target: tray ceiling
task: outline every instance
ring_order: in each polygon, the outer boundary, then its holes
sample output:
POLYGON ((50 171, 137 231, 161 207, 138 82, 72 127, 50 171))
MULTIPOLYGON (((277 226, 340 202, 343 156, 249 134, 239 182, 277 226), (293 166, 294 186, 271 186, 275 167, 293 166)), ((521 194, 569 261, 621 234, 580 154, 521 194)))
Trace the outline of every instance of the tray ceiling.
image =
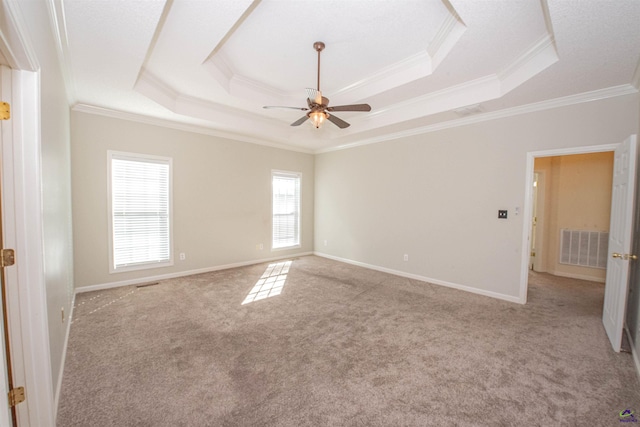
POLYGON ((392 138, 439 126, 451 126, 517 108, 565 99, 577 102, 594 98, 637 92, 640 51, 640 2, 636 0, 605 1, 601 0, 371 0, 367 1, 257 0, 176 0, 116 1, 52 0, 72 103, 75 109, 186 128, 248 141, 312 152, 392 138), (317 54, 312 46, 315 41, 325 42, 321 65, 321 89, 332 105, 367 102, 373 107, 370 113, 343 112, 336 115, 352 124, 344 130, 327 123, 319 130, 306 123, 296 128, 288 125, 303 115, 301 111, 262 109, 263 105, 307 106, 305 88, 316 87, 317 54))

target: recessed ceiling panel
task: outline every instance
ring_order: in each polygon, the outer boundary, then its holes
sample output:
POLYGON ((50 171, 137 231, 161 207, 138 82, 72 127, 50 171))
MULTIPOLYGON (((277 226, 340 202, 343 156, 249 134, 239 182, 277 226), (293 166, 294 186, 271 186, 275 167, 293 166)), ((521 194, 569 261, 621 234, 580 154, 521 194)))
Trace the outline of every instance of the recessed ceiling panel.
POLYGON ((325 93, 330 93, 367 78, 380 70, 402 62, 418 54, 424 54, 450 13, 441 0, 366 1, 317 1, 303 0, 271 1, 263 0, 218 50, 216 54, 223 57, 231 73, 286 93, 316 86, 316 67, 317 55, 312 46, 315 41, 323 41, 327 47, 322 53, 322 76, 321 87, 325 93))

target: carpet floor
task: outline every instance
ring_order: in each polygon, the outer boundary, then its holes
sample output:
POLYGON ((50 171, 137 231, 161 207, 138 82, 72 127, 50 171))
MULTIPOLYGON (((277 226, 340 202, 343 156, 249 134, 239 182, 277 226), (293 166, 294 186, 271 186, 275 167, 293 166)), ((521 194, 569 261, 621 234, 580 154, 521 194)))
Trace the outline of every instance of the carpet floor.
POLYGON ((527 305, 520 305, 365 269, 310 255, 284 263, 261 264, 162 281, 155 285, 141 287, 131 286, 76 295, 57 419, 57 426, 430 426, 459 425, 482 426, 617 426, 623 409, 640 410, 640 386, 631 354, 613 352, 601 322, 604 285, 532 272, 527 305))

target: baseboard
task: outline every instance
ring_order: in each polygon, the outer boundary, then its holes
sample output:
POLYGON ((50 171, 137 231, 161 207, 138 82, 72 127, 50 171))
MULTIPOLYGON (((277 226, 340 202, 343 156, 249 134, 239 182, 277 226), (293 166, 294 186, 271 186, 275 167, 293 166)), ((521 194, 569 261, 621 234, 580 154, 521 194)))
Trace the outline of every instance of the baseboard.
POLYGON ((314 255, 357 266, 398 276, 442 286, 503 300, 521 304, 525 303, 518 297, 489 291, 449 282, 413 274, 361 262, 343 258, 319 252, 314 252, 314 255))
POLYGON ((63 345, 63 349, 59 374, 54 395, 54 420, 57 420, 57 413, 58 409, 64 371, 67 350, 70 333, 71 326, 73 318, 75 303, 75 293, 72 297, 66 328, 65 337, 63 345))
POLYGON ((576 279, 596 282, 601 283, 605 283, 605 279, 603 278, 596 277, 585 275, 575 274, 562 272, 552 271, 547 271, 547 273, 553 275, 561 277, 571 278, 576 279))
POLYGON ((304 252, 285 256, 281 256, 248 261, 210 267, 200 269, 184 271, 162 275, 150 276, 122 281, 91 285, 79 287, 74 290, 76 294, 94 291, 114 288, 145 283, 181 277, 240 267, 258 264, 285 259, 309 255, 313 255, 313 252, 304 252))
POLYGON ((634 363, 638 377, 640 378, 640 360, 637 352, 635 348, 635 344, 631 336, 631 334, 627 326, 625 325, 624 329, 627 335, 631 349, 632 356, 634 361, 634 363))

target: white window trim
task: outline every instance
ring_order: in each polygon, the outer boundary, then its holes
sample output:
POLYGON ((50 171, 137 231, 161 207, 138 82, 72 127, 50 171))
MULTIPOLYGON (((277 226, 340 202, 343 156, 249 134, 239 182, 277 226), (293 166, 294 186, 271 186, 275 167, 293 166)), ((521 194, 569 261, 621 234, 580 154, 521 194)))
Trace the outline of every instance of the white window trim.
POLYGON ((271 228, 271 252, 290 250, 302 247, 302 203, 303 199, 302 192, 302 173, 298 172, 279 170, 271 170, 271 179, 270 184, 271 192, 270 196, 271 204, 270 208, 271 228), (294 245, 274 248, 273 243, 273 179, 275 175, 295 177, 299 179, 300 188, 299 192, 298 217, 298 244, 294 245))
POLYGON ((127 152, 107 150, 107 173, 108 225, 109 259, 109 274, 158 268, 174 266, 173 233, 173 163, 172 158, 167 157, 127 152), (114 156, 121 159, 126 158, 137 161, 157 161, 168 162, 169 166, 168 188, 169 196, 169 260, 162 262, 152 262, 125 267, 115 268, 114 263, 113 224, 112 199, 112 170, 111 163, 114 156))

